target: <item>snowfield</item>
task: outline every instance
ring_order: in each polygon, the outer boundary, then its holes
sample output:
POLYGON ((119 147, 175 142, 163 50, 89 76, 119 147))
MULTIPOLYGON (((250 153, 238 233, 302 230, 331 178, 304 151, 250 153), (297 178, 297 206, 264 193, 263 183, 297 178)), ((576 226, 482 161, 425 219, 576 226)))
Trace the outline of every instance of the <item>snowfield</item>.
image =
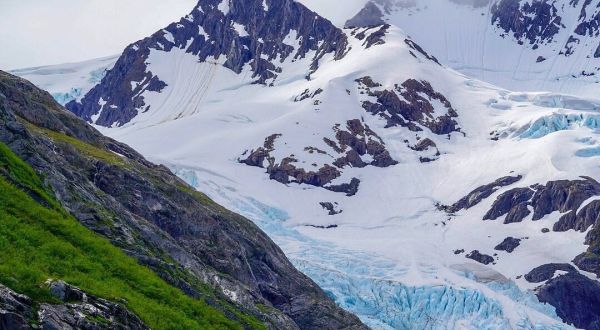
MULTIPOLYGON (((579 23, 593 19, 598 12, 596 4, 583 4, 587 1, 537 1, 553 5, 561 21, 539 26, 539 32, 533 25, 530 32, 544 33, 556 26, 560 31, 550 39, 537 38, 534 44, 528 39, 514 37, 514 31, 506 32, 494 19, 492 7, 502 1, 470 0, 429 0, 425 1, 387 0, 372 0, 382 10, 384 22, 400 27, 424 48, 433 54, 443 63, 466 75, 509 89, 521 91, 547 91, 593 97, 597 97, 599 79, 597 75, 600 62, 596 32, 581 36, 573 33, 579 23)), ((512 14, 508 19, 520 22, 524 29, 529 28, 524 20, 512 14)), ((540 10, 538 20, 549 13, 540 10)), ((337 20, 336 13, 325 12, 337 20)), ((517 1, 522 6, 528 1, 517 1)), ((534 20, 537 15, 529 14, 534 20)))

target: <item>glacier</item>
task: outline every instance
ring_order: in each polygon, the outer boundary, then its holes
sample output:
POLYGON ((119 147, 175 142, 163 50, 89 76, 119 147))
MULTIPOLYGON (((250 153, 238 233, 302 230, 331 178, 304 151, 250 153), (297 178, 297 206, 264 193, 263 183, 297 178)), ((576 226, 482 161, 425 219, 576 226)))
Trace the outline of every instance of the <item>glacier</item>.
POLYGON ((111 69, 119 57, 115 55, 86 61, 78 63, 68 63, 49 66, 19 69, 10 71, 11 73, 24 78, 30 81, 40 88, 48 91, 59 104, 64 105, 71 101, 81 99, 92 88, 99 83, 106 74, 107 70, 111 69))
POLYGON ((252 197, 238 195, 235 188, 220 185, 210 178, 210 173, 174 165, 169 165, 172 171, 189 184, 230 209, 251 219, 281 247, 294 265, 317 283, 337 304, 359 316, 363 322, 374 329, 455 329, 466 328, 496 330, 512 328, 526 330, 538 329, 565 330, 575 329, 562 323, 552 306, 540 303, 534 293, 522 291, 514 282, 503 280, 486 282, 478 280, 478 276, 467 270, 455 270, 456 275, 468 282, 472 281, 483 289, 475 289, 468 285, 450 285, 438 277, 438 270, 432 267, 424 272, 433 284, 414 286, 403 284, 402 277, 412 273, 410 268, 397 265, 394 261, 372 254, 340 248, 331 243, 311 238, 286 225, 291 216, 285 210, 271 206, 252 197), (530 309, 543 315, 546 321, 534 321, 522 310, 530 309), (508 318, 506 310, 508 306, 518 317, 508 318), (505 300, 504 304, 499 301, 498 296, 505 300))

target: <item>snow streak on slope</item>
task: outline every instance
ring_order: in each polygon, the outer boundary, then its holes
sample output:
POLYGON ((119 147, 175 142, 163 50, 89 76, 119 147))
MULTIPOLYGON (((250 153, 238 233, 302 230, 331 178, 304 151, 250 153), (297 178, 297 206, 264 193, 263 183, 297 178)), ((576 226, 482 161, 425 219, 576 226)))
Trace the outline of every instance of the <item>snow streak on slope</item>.
POLYGON ((584 233, 574 231, 541 233, 557 221, 557 213, 535 222, 530 219, 507 226, 500 221, 481 221, 495 198, 509 188, 502 188, 474 207, 450 216, 435 205, 453 203, 475 188, 506 175, 522 175, 519 187, 560 179, 576 179, 578 175, 599 176, 595 157, 572 157, 578 149, 596 146, 592 126, 570 125, 536 139, 514 136, 514 132, 543 118, 562 113, 590 116, 597 110, 558 109, 547 102, 534 102, 535 94, 513 94, 445 69, 415 48, 398 29, 391 28, 384 38, 368 47, 366 39, 378 30, 346 30, 351 49, 342 59, 324 58, 310 80, 305 79, 308 63, 286 62, 274 86, 256 85, 244 70, 240 75, 222 68, 212 76, 209 62, 198 63, 195 56, 175 49, 170 52, 151 51, 147 67, 169 86, 161 92, 148 92, 146 100, 153 110, 138 116, 123 127, 101 128, 104 133, 129 144, 156 161, 168 164, 184 179, 220 203, 253 219, 281 246, 293 262, 332 295, 340 305, 352 311, 376 329, 403 329, 412 328, 567 329, 550 305, 541 304, 529 290, 534 286, 521 277, 536 266, 552 262, 568 263, 585 250, 584 233), (264 144, 267 137, 278 135, 269 149, 274 162, 293 157, 291 164, 307 172, 333 162, 341 153, 323 139, 334 140, 352 119, 374 131, 397 164, 388 167, 343 165, 333 184, 347 183, 352 177, 361 180, 355 197, 325 189, 319 185, 272 181, 264 169, 243 165, 238 161, 264 144), (390 125, 392 107, 373 113, 366 111, 365 102, 377 105, 380 93, 395 94, 399 101, 410 105, 414 97, 433 106, 431 117, 390 125), (456 111, 457 130, 437 135, 431 121, 449 110, 438 95, 443 95, 456 111), (485 266, 475 263, 457 250, 477 250, 493 256, 493 262, 485 266), (508 236, 523 238, 521 246, 511 253, 495 251, 494 247, 508 236), (416 145, 428 138, 440 154, 429 162, 416 145), (437 95, 420 86, 417 91, 400 85, 409 80, 426 81, 437 95), (334 216, 320 203, 332 203, 334 216), (184 62, 185 70, 176 70, 184 62))
POLYGON ((32 82, 38 87, 51 93, 58 102, 63 105, 73 100, 79 100, 93 87, 101 81, 107 70, 111 69, 119 56, 112 56, 78 63, 72 63, 57 65, 14 70, 10 72, 32 82))
POLYGON ((478 1, 444 0, 372 0, 361 13, 347 23, 351 25, 369 24, 380 21, 398 26, 443 63, 469 76, 514 90, 529 91, 549 91, 593 97, 597 94, 600 70, 600 49, 597 38, 599 33, 596 22, 598 15, 597 2, 560 0, 537 1, 485 0, 478 1))

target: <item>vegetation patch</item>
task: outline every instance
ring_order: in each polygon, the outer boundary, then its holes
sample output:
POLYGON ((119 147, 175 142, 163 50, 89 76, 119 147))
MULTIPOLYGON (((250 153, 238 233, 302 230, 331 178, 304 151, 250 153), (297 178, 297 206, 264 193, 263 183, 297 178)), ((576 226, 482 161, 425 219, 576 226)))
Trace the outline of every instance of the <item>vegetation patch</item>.
POLYGON ((40 134, 42 134, 49 138, 56 143, 63 143, 72 146, 84 155, 111 165, 116 165, 122 167, 130 168, 132 166, 126 158, 115 153, 84 142, 78 139, 59 132, 36 126, 26 121, 25 124, 30 131, 40 134))
MULTIPOLYGON (((113 301, 121 301, 150 327, 154 329, 228 329, 265 328, 258 321, 247 316, 240 322, 230 320, 223 313, 202 300, 189 297, 178 289, 169 285, 149 269, 138 264, 136 260, 126 255, 107 240, 87 229, 60 207, 47 190, 43 187, 42 182, 33 170, 0 142, 0 252, 0 282, 16 291, 27 295, 38 303, 55 301, 43 283, 50 278, 63 280, 91 294, 113 301), (43 206, 33 198, 34 194, 44 199, 50 207, 43 206)), ((106 152, 97 153, 98 149, 58 133, 47 135, 86 150, 99 157, 106 157, 106 152)))

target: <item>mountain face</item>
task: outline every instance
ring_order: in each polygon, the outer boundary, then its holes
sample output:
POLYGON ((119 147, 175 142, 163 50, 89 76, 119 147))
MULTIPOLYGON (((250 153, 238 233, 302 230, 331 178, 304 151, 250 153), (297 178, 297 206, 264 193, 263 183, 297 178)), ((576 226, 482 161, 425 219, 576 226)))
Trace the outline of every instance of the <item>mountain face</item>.
POLYGON ((502 0, 462 1, 450 0, 417 1, 395 0, 372 0, 354 17, 348 20, 347 26, 366 26, 385 22, 399 26, 426 49, 436 55, 442 63, 470 76, 513 90, 546 91, 565 93, 594 97, 600 68, 600 45, 598 41, 600 12, 597 2, 587 0, 575 1, 560 0, 526 1, 502 0))
MULTIPOLYGON (((158 112, 146 99, 153 93, 167 92, 173 88, 153 71, 152 65, 161 65, 158 53, 175 50, 182 54, 194 55, 198 61, 227 68, 238 74, 243 72, 250 75, 255 83, 272 84, 280 74, 284 63, 305 60, 310 62, 311 71, 317 70, 320 59, 330 54, 336 58, 343 56, 347 45, 346 36, 328 21, 294 1, 250 0, 226 2, 215 0, 200 2, 188 16, 147 38, 129 46, 104 79, 105 83, 91 90, 79 104, 75 101, 66 106, 72 111, 83 118, 103 126, 122 126, 141 113, 158 112)), ((206 71, 209 80, 213 68, 206 71)))
MULTIPOLYGON (((44 178, 44 184, 50 188, 59 204, 83 225, 102 236, 152 270, 165 281, 195 299, 204 299, 228 318, 244 324, 239 315, 249 315, 265 323, 267 327, 280 329, 314 328, 337 329, 360 329, 365 327, 355 317, 337 307, 314 282, 296 270, 277 246, 249 220, 226 210, 190 187, 164 167, 152 164, 126 145, 105 137, 96 130, 62 108, 47 94, 25 81, 5 73, 0 73, 0 140, 44 178)), ((180 303, 194 305, 180 297, 180 303)), ((40 200, 39 194, 34 194, 33 199, 40 200)))
MULTIPOLYGON (((600 316, 597 309, 600 250, 598 139, 600 101, 586 97, 592 90, 594 74, 566 80, 560 77, 594 67, 594 38, 581 38, 569 56, 561 52, 579 24, 590 19, 595 8, 589 1, 373 1, 342 30, 293 1, 202 0, 186 18, 128 47, 102 81, 80 101, 66 107, 110 136, 135 147, 145 156, 170 168, 177 176, 222 205, 251 219, 281 247, 293 264, 323 288, 334 301, 374 329, 488 328, 493 329, 597 329, 600 316), (453 71, 450 67, 516 90, 548 89, 554 92, 509 91, 453 71), (574 90, 579 96, 562 94, 574 90)), ((102 186, 110 195, 129 196, 107 180, 102 186)), ((177 233, 190 219, 164 226, 177 233)), ((212 261, 211 265, 237 256, 232 252, 212 261)), ((182 239, 193 247, 196 235, 182 239)))

